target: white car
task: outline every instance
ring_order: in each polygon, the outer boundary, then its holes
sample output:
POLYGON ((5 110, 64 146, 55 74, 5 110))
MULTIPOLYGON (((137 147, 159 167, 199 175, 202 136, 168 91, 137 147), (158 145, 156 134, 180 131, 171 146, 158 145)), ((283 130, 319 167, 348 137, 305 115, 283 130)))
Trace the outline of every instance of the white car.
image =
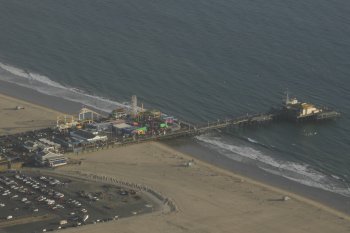
POLYGON ((10 215, 5 218, 8 220, 13 219, 13 216, 10 215))

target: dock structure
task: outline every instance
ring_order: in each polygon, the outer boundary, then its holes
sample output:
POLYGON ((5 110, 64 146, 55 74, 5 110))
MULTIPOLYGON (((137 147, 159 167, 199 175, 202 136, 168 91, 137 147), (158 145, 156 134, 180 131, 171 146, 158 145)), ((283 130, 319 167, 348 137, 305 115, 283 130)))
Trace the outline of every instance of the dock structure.
POLYGON ((339 117, 340 117, 340 113, 339 113, 335 111, 328 111, 326 112, 319 113, 316 117, 316 120, 333 119, 339 117))
MULTIPOLYGON (((205 124, 198 125, 189 123, 184 121, 179 121, 181 128, 175 131, 164 134, 148 136, 149 137, 128 138, 121 140, 110 140, 106 142, 105 146, 120 146, 145 142, 149 141, 168 140, 176 138, 185 137, 191 137, 215 130, 219 130, 231 127, 241 127, 254 126, 266 124, 280 119, 280 112, 275 112, 273 113, 269 112, 267 113, 263 113, 243 116, 221 120, 212 121, 205 124)), ((332 119, 341 115, 337 112, 333 111, 330 111, 317 115, 321 118, 317 118, 317 120, 332 119)), ((95 148, 94 144, 89 145, 84 147, 83 151, 88 151, 95 148)))
MULTIPOLYGON (((126 143, 131 143, 143 141, 169 139, 178 137, 199 135, 208 132, 208 131, 219 130, 230 127, 237 127, 254 126, 264 124, 275 121, 290 121, 295 122, 328 120, 336 118, 340 116, 340 113, 326 108, 318 108, 312 104, 308 103, 300 102, 295 98, 290 99, 288 93, 287 94, 286 99, 281 107, 276 109, 272 109, 268 112, 255 114, 248 114, 238 117, 213 121, 201 124, 193 124, 183 121, 178 121, 179 128, 175 130, 166 131, 156 134, 150 134, 146 137, 138 137, 139 135, 135 137, 120 140, 117 142, 122 144, 126 143)), ((160 124, 166 126, 167 120, 164 124, 160 124)), ((163 114, 159 113, 160 117, 163 114)))
MULTIPOLYGON (((149 141, 153 141, 166 140, 183 137, 191 137, 205 133, 214 130, 218 130, 230 127, 240 127, 252 125, 262 124, 271 122, 274 118, 274 114, 257 114, 253 115, 248 115, 229 119, 213 121, 206 124, 198 125, 193 124, 183 121, 180 122, 181 126, 181 129, 171 132, 164 134, 158 135, 154 135, 146 137, 133 138, 131 137, 120 140, 115 139, 106 141, 102 146, 102 148, 107 147, 107 148, 117 146, 115 147, 121 146, 140 143, 149 141)), ((87 151, 95 151, 97 143, 91 143, 93 144, 84 145, 80 152, 87 151)))
POLYGON ((235 118, 220 120, 209 122, 207 124, 197 125, 186 122, 181 122, 181 129, 173 132, 161 135, 157 135, 144 138, 133 139, 133 140, 129 139, 120 141, 114 143, 122 145, 125 144, 129 144, 147 141, 156 140, 164 140, 176 138, 189 136, 189 137, 202 134, 210 131, 223 129, 230 127, 240 127, 244 126, 264 124, 273 121, 275 114, 256 114, 254 115, 248 115, 235 118))
MULTIPOLYGON (((149 110, 137 107, 137 97, 133 96, 131 101, 132 105, 123 109, 118 108, 112 111, 108 117, 101 116, 97 113, 91 110, 84 108, 80 111, 78 117, 70 116, 64 116, 57 118, 57 127, 53 129, 49 128, 41 130, 35 133, 30 131, 22 134, 0 137, 0 147, 7 149, 4 155, 7 159, 11 159, 18 158, 18 154, 27 155, 22 158, 24 160, 33 155, 37 155, 43 152, 49 152, 61 154, 73 152, 76 153, 94 151, 103 148, 115 147, 151 141, 166 140, 182 137, 191 137, 213 131, 220 131, 226 128, 238 128, 263 125, 274 121, 304 122, 308 121, 315 122, 335 119, 339 117, 340 113, 327 108, 320 108, 310 103, 300 102, 296 98, 290 99, 288 95, 285 102, 280 108, 271 108, 268 112, 256 114, 246 114, 242 116, 222 119, 199 124, 194 124, 184 121, 178 119, 173 116, 165 114, 158 110, 149 110), (44 143, 53 140, 53 143, 44 143), (60 144, 60 146, 51 146, 60 144)), ((44 163, 36 163, 40 165, 44 163)))
POLYGON ((229 119, 213 121, 214 122, 208 122, 208 124, 206 125, 201 125, 197 127, 194 129, 198 134, 203 133, 207 131, 226 128, 232 126, 240 126, 253 125, 266 123, 271 122, 274 118, 274 114, 256 114, 254 115, 248 115, 240 117, 229 119))

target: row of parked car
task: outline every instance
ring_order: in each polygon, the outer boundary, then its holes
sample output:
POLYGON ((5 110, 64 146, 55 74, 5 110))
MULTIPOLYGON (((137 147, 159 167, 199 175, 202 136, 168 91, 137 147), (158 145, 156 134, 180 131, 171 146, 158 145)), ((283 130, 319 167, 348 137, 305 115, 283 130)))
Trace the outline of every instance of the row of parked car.
MULTIPOLYGON (((76 200, 70 199, 65 199, 65 194, 54 188, 65 183, 55 178, 42 176, 36 178, 23 174, 17 174, 10 177, 6 176, 0 176, 0 192, 10 199, 15 199, 20 203, 25 205, 23 208, 31 207, 33 212, 39 212, 40 205, 42 209, 56 210, 68 208, 67 210, 58 215, 66 213, 66 220, 59 221, 62 223, 68 220, 73 221, 80 225, 88 219, 87 209, 82 207, 82 203, 76 200)), ((18 207, 13 209, 15 211, 6 217, 6 219, 10 220, 14 218, 15 212, 20 209, 18 207)), ((0 202, 0 208, 5 207, 5 203, 0 202)))

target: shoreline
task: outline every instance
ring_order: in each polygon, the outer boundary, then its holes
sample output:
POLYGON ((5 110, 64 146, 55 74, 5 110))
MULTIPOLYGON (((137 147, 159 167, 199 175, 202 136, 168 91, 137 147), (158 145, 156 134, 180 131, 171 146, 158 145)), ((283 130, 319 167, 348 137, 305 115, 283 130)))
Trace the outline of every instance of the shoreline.
POLYGON ((47 111, 54 112, 52 113, 59 114, 66 114, 57 110, 47 107, 43 105, 41 105, 21 99, 4 94, 0 92, 0 98, 9 100, 14 102, 18 102, 22 103, 26 105, 36 106, 47 111))
POLYGON ((26 100, 16 98, 12 96, 5 95, 0 92, 0 113, 1 117, 0 128, 0 135, 14 134, 29 131, 55 126, 57 116, 62 114, 62 113, 44 106, 33 103, 26 100), (16 108, 20 105, 20 109, 16 108))
POLYGON ((78 229, 72 229, 67 232, 112 232, 115 226, 125 232, 167 232, 171 233, 198 232, 260 232, 264 233, 271 232, 347 232, 350 226, 350 217, 333 209, 308 199, 262 183, 258 182, 196 159, 191 166, 184 166, 188 161, 192 161, 193 157, 158 142, 151 142, 131 145, 127 147, 112 148, 71 156, 82 161, 81 165, 68 166, 59 168, 60 172, 91 172, 100 176, 105 176, 153 187, 166 196, 172 199, 178 208, 178 211, 166 214, 145 215, 123 220, 115 224, 105 224, 78 229), (286 201, 282 201, 286 195, 291 198, 286 201))
POLYGON ((198 160, 207 165, 215 167, 226 173, 230 174, 249 181, 260 186, 265 187, 280 193, 284 193, 288 196, 304 201, 314 205, 319 205, 328 210, 338 214, 341 216, 350 220, 350 210, 348 206, 350 206, 350 198, 324 190, 304 185, 286 178, 263 171, 262 169, 238 162, 229 159, 218 153, 207 148, 203 148, 193 140, 190 142, 185 142, 183 141, 181 146, 177 145, 173 145, 177 142, 166 143, 165 145, 194 159, 198 160), (340 199, 332 202, 333 195, 340 199))
MULTIPOLYGON (((330 211, 344 216, 342 217, 349 219, 350 210, 346 211, 342 210, 350 204, 349 198, 345 205, 341 206, 337 203, 332 202, 331 197, 320 199, 315 198, 316 196, 311 197, 304 192, 301 192, 303 188, 311 188, 307 186, 299 184, 299 189, 295 190, 286 189, 287 185, 293 183, 292 181, 284 179, 287 183, 282 186, 275 183, 270 183, 266 180, 257 179, 259 176, 250 176, 246 174, 242 174, 233 168, 222 167, 219 163, 210 164, 211 161, 207 159, 199 158, 199 156, 194 154, 194 150, 187 148, 188 151, 181 151, 181 149, 175 149, 172 147, 168 147, 176 151, 185 152, 186 155, 212 167, 229 173, 235 176, 239 176, 263 186, 269 187, 273 190, 275 189, 281 192, 290 193, 289 196, 299 196, 301 200, 310 201, 310 203, 319 204, 330 211)), ((33 90, 10 83, 0 81, 0 92, 14 99, 18 99, 28 103, 40 106, 52 111, 52 109, 58 112, 78 112, 81 106, 81 104, 51 96, 46 95, 33 90)), ((245 168, 237 162, 233 161, 238 167, 245 168)), ((319 191, 326 192, 322 190, 314 189, 315 195, 319 191)), ((207 149, 203 147, 201 153, 207 149)), ((336 194, 332 193, 330 194, 336 197, 336 194)))
MULTIPOLYGON (((273 185, 265 180, 252 177, 248 175, 241 174, 240 172, 234 171, 234 169, 224 168, 218 164, 212 164, 207 160, 199 158, 198 159, 198 155, 194 155, 194 154, 182 149, 176 149, 176 146, 170 145, 168 143, 153 141, 144 142, 128 145, 126 146, 130 147, 145 144, 152 144, 165 150, 170 151, 170 154, 176 154, 181 153, 181 157, 185 157, 186 161, 194 161, 194 163, 204 166, 210 169, 221 173, 234 178, 235 179, 240 180, 240 182, 245 182, 249 183, 258 187, 264 188, 281 195, 281 197, 286 196, 324 210, 337 216, 343 219, 350 220, 350 210, 345 207, 341 210, 331 205, 328 205, 328 203, 315 200, 305 195, 302 195, 292 190, 273 185)), ((111 152, 114 150, 125 147, 125 146, 118 147, 105 149, 101 151, 111 152)), ((281 177, 285 182, 294 183, 305 188, 305 185, 303 185, 281 177)), ((91 152, 83 153, 83 155, 87 155, 93 153, 100 153, 96 151, 91 152)), ((278 177, 277 175, 270 174, 265 171, 265 175, 273 176, 278 177)), ((307 187, 319 191, 319 189, 311 187, 306 186, 307 187)), ((333 193, 329 192, 332 195, 338 195, 333 193)), ((75 158, 75 154, 71 156, 75 158)), ((320 191, 327 192, 322 190, 320 191)))
MULTIPOLYGON (((32 89, 1 80, 0 81, 0 94, 32 104, 45 108, 49 110, 53 110, 61 114, 77 114, 81 108, 82 108, 83 104, 57 97, 44 94, 32 89)), ((91 107, 87 107, 93 110, 95 111, 100 112, 102 111, 95 109, 91 107)))
POLYGON ((200 145, 195 139, 187 140, 177 139, 170 142, 166 142, 167 145, 174 149, 184 153, 189 154, 194 158, 232 173, 252 180, 293 194, 305 198, 333 209, 342 213, 350 217, 350 198, 339 194, 318 188, 302 184, 284 177, 267 172, 257 167, 232 160, 217 152, 200 145))
MULTIPOLYGON (((284 195, 309 204, 323 209, 345 219, 350 220, 350 216, 349 213, 342 212, 329 206, 322 203, 301 195, 297 193, 294 193, 288 190, 283 189, 279 187, 254 179, 250 178, 249 176, 245 176, 240 174, 209 163, 207 161, 198 159, 198 158, 193 156, 192 154, 182 153, 183 156, 187 156, 189 160, 190 159, 195 159, 199 161, 199 163, 203 164, 203 165, 215 170, 215 169, 227 175, 243 180, 243 182, 248 182, 254 185, 271 190, 271 191, 276 192, 282 195, 284 195)), ((171 146, 163 145, 161 143, 161 146, 165 147, 169 150, 173 150, 176 152, 177 150, 170 147, 171 146)))

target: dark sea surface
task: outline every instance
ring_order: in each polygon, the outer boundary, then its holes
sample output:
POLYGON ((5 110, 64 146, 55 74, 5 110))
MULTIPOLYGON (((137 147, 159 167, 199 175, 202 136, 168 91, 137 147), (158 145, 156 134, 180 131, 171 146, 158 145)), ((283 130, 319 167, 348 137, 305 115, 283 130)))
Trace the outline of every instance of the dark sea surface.
POLYGON ((270 107, 280 105, 286 88, 299 99, 338 110, 343 114, 338 121, 319 124, 289 124, 281 123, 255 128, 230 130, 198 136, 195 140, 203 147, 212 150, 229 159, 258 167, 267 172, 313 187, 350 197, 350 11, 350 1, 332 0, 272 0, 268 1, 254 0, 163 0, 155 1, 134 0, 130 1, 56 0, 0 0, 0 79, 33 89, 43 93, 82 103, 108 112, 128 99, 134 93, 147 108, 158 108, 179 118, 196 123, 253 113, 267 111, 270 107))

